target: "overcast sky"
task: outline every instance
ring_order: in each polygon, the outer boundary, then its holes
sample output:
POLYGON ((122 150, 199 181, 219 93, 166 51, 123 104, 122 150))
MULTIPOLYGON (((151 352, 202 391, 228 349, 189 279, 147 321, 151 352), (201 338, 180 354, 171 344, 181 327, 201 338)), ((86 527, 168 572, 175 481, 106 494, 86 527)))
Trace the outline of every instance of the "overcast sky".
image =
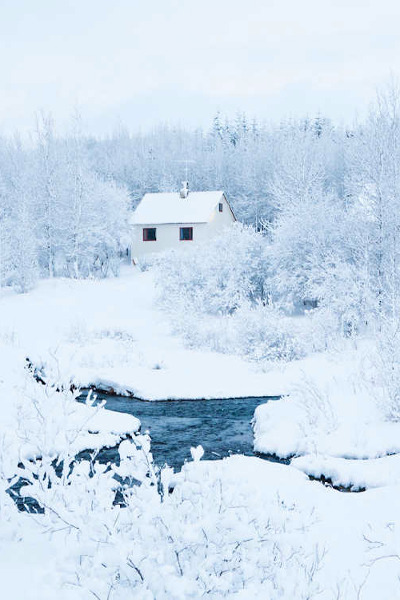
POLYGON ((73 108, 78 106, 90 131, 98 133, 110 132, 121 122, 131 129, 146 129, 160 122, 207 125, 217 109, 231 114, 240 109, 264 119, 275 120, 285 116, 314 115, 319 112, 341 121, 350 121, 356 113, 362 114, 374 95, 376 86, 400 71, 400 2, 395 0, 280 0, 0 0, 0 132, 9 132, 16 128, 24 131, 31 127, 37 110, 51 111, 62 128, 73 108))

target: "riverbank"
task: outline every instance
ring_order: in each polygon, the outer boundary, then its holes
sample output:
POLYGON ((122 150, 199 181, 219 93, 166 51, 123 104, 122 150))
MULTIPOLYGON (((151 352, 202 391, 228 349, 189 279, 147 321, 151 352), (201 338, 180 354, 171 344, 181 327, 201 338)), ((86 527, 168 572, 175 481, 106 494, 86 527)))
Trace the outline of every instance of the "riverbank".
MULTIPOLYGON (((334 353, 314 355, 291 363, 251 363, 234 356, 189 350, 172 333, 172 325, 155 305, 152 274, 125 271, 120 279, 93 281, 54 280, 41 282, 36 289, 27 295, 4 294, 1 299, 0 350, 2 368, 0 383, 3 413, 0 425, 0 508, 3 520, 0 529, 0 591, 6 597, 13 595, 13 584, 7 573, 20 573, 14 598, 38 599, 29 582, 33 581, 41 599, 87 600, 89 591, 105 595, 116 573, 125 573, 134 546, 143 579, 137 583, 137 598, 167 597, 176 600, 199 596, 203 574, 199 564, 223 565, 229 559, 232 573, 241 572, 237 580, 224 581, 218 575, 212 585, 237 590, 236 599, 247 600, 238 590, 254 590, 253 598, 271 597, 270 582, 277 585, 282 598, 344 598, 348 600, 393 600, 398 590, 398 543, 397 497, 400 466, 398 459, 385 454, 399 451, 399 424, 384 419, 382 389, 373 383, 370 345, 346 342, 334 353), (151 399, 288 395, 283 399, 258 406, 254 420, 255 450, 281 456, 297 455, 290 465, 276 465, 251 456, 208 461, 190 460, 180 473, 164 472, 159 481, 147 483, 145 469, 133 465, 129 439, 122 443, 125 455, 122 473, 147 484, 137 486, 125 530, 123 513, 113 504, 115 483, 111 481, 115 466, 100 472, 96 480, 79 471, 71 481, 38 491, 46 496, 53 489, 54 512, 31 520, 28 515, 20 516, 5 491, 17 463, 40 455, 48 461, 59 455, 73 455, 84 448, 114 447, 130 432, 133 436, 141 424, 135 416, 76 403, 75 385, 95 385, 124 394, 126 403, 132 402, 128 395, 151 399), (328 478, 336 485, 366 492, 345 495, 308 478, 328 478), (26 367, 27 356, 44 377, 53 387, 36 382, 26 367), (106 560, 94 541, 105 535, 110 553, 106 560), (90 568, 81 570, 80 556, 89 556, 90 568), (163 481, 168 492, 161 498, 157 491, 163 481), (132 525, 137 535, 133 547, 129 537, 132 525), (35 556, 23 561, 24 553, 30 554, 36 548, 35 556), (174 596, 177 580, 183 593, 174 596), (176 552, 184 563, 179 568, 176 552), (85 583, 93 568, 93 579, 85 583)), ((144 447, 144 467, 151 463, 150 448, 144 447)), ((182 445, 184 439, 175 431, 176 445, 182 445)), ((202 443, 196 436, 187 445, 202 443)), ((161 412, 168 409, 168 403, 159 404, 161 412)))
MULTIPOLYGON (((316 475, 314 454, 325 456, 324 465, 333 457, 358 459, 375 458, 400 452, 400 424, 387 421, 383 409, 384 393, 374 380, 373 348, 371 343, 343 340, 337 350, 312 355, 300 360, 289 362, 248 362, 237 356, 188 349, 178 337, 173 335, 174 325, 157 306, 153 274, 126 267, 119 279, 77 281, 61 279, 42 281, 35 290, 23 296, 5 292, 0 300, 1 313, 0 338, 4 346, 3 368, 11 374, 13 367, 7 365, 8 358, 14 355, 18 372, 7 378, 11 381, 24 381, 26 356, 40 371, 44 379, 66 389, 93 386, 98 390, 146 400, 195 399, 286 396, 278 403, 258 407, 255 417, 255 451, 284 458, 293 455, 310 456, 309 475, 316 475)), ((134 423, 122 422, 117 426, 118 434, 125 428, 134 429, 134 423)), ((349 477, 347 472, 333 478, 345 486, 349 477)), ((99 428, 109 435, 110 419, 99 428)), ((337 466, 332 464, 327 471, 332 475, 337 466)), ((304 471, 307 458, 303 459, 301 467, 304 471)), ((354 485, 358 486, 358 478, 354 477, 354 485)))
POLYGON ((132 436, 140 430, 140 420, 131 415, 123 415, 112 412, 107 413, 98 406, 94 406, 90 397, 85 405, 76 401, 78 391, 71 391, 68 386, 62 390, 50 385, 44 385, 36 381, 27 367, 26 354, 19 344, 8 344, 0 336, 0 359, 1 363, 0 380, 1 413, 0 426, 0 475, 6 478, 14 477, 19 462, 44 456, 56 458, 66 453, 75 454, 87 449, 96 452, 102 448, 115 446, 128 436, 132 436))
POLYGON ((389 486, 400 480, 400 421, 388 415, 389 397, 378 372, 376 351, 370 342, 359 343, 356 350, 352 348, 341 352, 335 362, 319 356, 319 368, 307 371, 293 387, 291 393, 276 403, 267 404, 257 407, 254 418, 254 448, 257 453, 274 454, 280 457, 295 457, 290 464, 313 478, 323 478, 332 482, 336 487, 355 490, 389 486))

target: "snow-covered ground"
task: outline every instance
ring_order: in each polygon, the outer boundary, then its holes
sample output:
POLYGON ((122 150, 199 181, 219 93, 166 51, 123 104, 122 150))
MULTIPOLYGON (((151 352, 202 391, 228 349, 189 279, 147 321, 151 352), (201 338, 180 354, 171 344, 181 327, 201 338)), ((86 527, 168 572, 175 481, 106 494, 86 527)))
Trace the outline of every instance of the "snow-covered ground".
MULTIPOLYGON (((311 481, 296 469, 254 458, 236 456, 220 461, 188 462, 181 473, 168 480, 175 490, 160 504, 155 491, 139 489, 125 512, 109 507, 108 523, 118 523, 118 528, 106 534, 103 549, 95 539, 101 532, 104 514, 87 516, 89 530, 77 534, 67 527, 58 525, 56 516, 51 522, 41 517, 21 516, 20 534, 4 541, 0 549, 0 596, 26 600, 53 599, 55 593, 64 600, 81 600, 93 597, 106 598, 110 589, 115 600, 135 599, 172 600, 199 599, 205 595, 212 598, 305 600, 309 598, 359 600, 393 600, 398 597, 399 547, 397 532, 399 487, 395 485, 359 494, 344 494, 311 481)), ((77 516, 71 511, 62 515, 76 522, 77 516)))
POLYGON ((68 390, 62 391, 36 383, 26 366, 25 352, 21 349, 0 342, 1 377, 0 382, 1 410, 0 435, 2 454, 0 458, 0 471, 9 476, 14 475, 16 465, 23 459, 45 455, 56 457, 62 454, 66 448, 75 453, 85 449, 97 450, 105 446, 112 447, 118 444, 127 434, 132 435, 140 429, 140 421, 131 415, 123 415, 102 410, 88 403, 84 404, 76 402, 76 394, 68 390))
POLYGON ((373 345, 365 342, 353 348, 348 348, 335 356, 313 356, 314 368, 305 370, 302 377, 293 385, 290 393, 278 402, 260 405, 256 410, 254 420, 254 447, 257 452, 287 457, 296 456, 291 464, 313 477, 324 477, 331 480, 334 485, 354 489, 377 487, 394 484, 400 480, 400 421, 388 419, 385 407, 387 401, 385 389, 378 383, 373 345))
MULTIPOLYGON (((382 390, 373 384, 370 344, 343 344, 339 351, 315 355, 288 363, 250 363, 237 356, 187 349, 179 338, 171 334, 174 325, 156 305, 153 273, 126 268, 119 279, 74 281, 58 279, 41 282, 35 290, 25 295, 5 294, 0 300, 1 312, 0 341, 3 345, 2 369, 5 374, 3 385, 8 381, 13 390, 4 395, 11 400, 15 395, 15 384, 31 378, 24 372, 25 356, 41 369, 50 381, 68 386, 71 382, 82 387, 93 385, 99 388, 150 400, 176 398, 208 398, 289 395, 276 402, 259 406, 255 416, 255 451, 281 456, 310 455, 310 474, 314 475, 316 460, 314 455, 323 456, 325 466, 330 457, 349 459, 377 458, 400 451, 400 424, 385 420, 382 408, 382 390)), ((137 429, 138 423, 124 415, 109 416, 100 428, 91 423, 91 431, 102 429, 108 436, 137 429)), ((92 418, 103 419, 94 409, 83 409, 72 401, 69 410, 86 418, 88 410, 92 411, 92 418)), ((344 463, 343 486, 348 484, 348 463, 344 463)), ((301 465, 304 471, 307 460, 303 457, 301 465)), ((331 467, 337 475, 337 463, 331 467)), ((353 483, 358 487, 358 478, 353 483)))
POLYGON ((237 357, 211 352, 186 349, 181 340, 170 334, 173 325, 155 305, 155 291, 152 272, 142 273, 127 267, 119 279, 74 281, 65 279, 43 281, 29 294, 4 296, 0 301, 1 311, 0 338, 23 350, 35 364, 43 368, 48 378, 57 382, 72 382, 81 387, 92 386, 149 400, 265 396, 275 396, 287 393, 305 371, 312 371, 319 366, 313 357, 287 364, 264 363, 263 368, 237 357))
MULTIPOLYGON (((370 345, 344 345, 338 353, 315 355, 292 363, 255 365, 237 357, 210 352, 188 350, 171 332, 171 324, 156 305, 152 274, 126 270, 121 278, 101 281, 44 280, 29 295, 4 294, 0 299, 0 395, 2 403, 0 473, 0 596, 26 600, 55 598, 79 600, 94 597, 149 599, 222 598, 249 598, 391 600, 397 597, 400 557, 398 506, 400 463, 397 456, 386 455, 400 452, 400 424, 384 420, 383 391, 373 384, 370 345), (161 500, 155 484, 136 487, 131 507, 121 511, 110 502, 108 475, 100 473, 95 481, 81 474, 62 488, 62 482, 40 488, 40 464, 32 467, 32 481, 37 482, 37 493, 51 509, 50 516, 19 515, 4 491, 20 460, 30 470, 29 458, 73 454, 81 449, 116 445, 126 433, 135 434, 140 424, 136 418, 76 403, 68 385, 93 385, 146 399, 197 398, 288 395, 279 401, 259 406, 254 419, 256 451, 296 457, 290 466, 273 464, 254 457, 237 457, 211 462, 194 460, 179 474, 165 474, 166 485, 175 489, 161 500), (26 367, 27 356, 52 382, 66 386, 64 393, 35 382, 26 367), (335 485, 368 490, 358 494, 344 494, 310 480, 307 475, 328 477, 335 485)), ((130 441, 126 440, 119 474, 145 482, 144 471, 130 468, 130 441)))
MULTIPOLYGON (((400 570, 392 553, 397 555, 400 549, 397 536, 398 512, 397 495, 400 489, 396 484, 380 490, 373 490, 360 494, 344 494, 310 480, 291 467, 247 457, 234 456, 219 462, 188 463, 177 477, 178 482, 187 481, 212 488, 222 481, 228 497, 232 493, 237 505, 243 504, 249 507, 249 512, 259 519, 262 512, 269 516, 271 526, 279 532, 278 522, 286 531, 286 550, 290 555, 290 547, 298 553, 297 557, 303 564, 305 579, 310 565, 314 560, 315 575, 312 582, 297 579, 297 587, 290 592, 288 587, 283 594, 284 598, 312 598, 357 600, 395 599, 398 595, 398 578, 400 570), (388 522, 392 528, 391 534, 387 535, 388 522)), ((283 567, 284 577, 290 576, 290 560, 283 567)), ((260 599, 270 596, 261 592, 260 599)))

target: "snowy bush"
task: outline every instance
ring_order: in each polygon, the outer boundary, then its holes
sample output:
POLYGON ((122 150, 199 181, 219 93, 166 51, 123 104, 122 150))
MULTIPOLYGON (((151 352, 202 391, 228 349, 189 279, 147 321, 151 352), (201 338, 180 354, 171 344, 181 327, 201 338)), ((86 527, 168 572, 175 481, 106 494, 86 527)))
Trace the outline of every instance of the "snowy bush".
POLYGON ((227 228, 222 235, 195 247, 181 251, 172 251, 166 253, 156 261, 157 281, 161 300, 165 307, 184 312, 188 310, 197 314, 220 315, 232 314, 244 301, 255 302, 266 298, 267 265, 265 258, 265 239, 252 228, 236 223, 232 228, 227 228))
POLYGON ((153 267, 156 271, 156 278, 161 305, 170 313, 174 328, 183 335, 189 345, 195 347, 205 347, 221 352, 236 353, 254 360, 274 359, 289 360, 303 356, 308 350, 305 334, 299 321, 295 322, 270 303, 267 285, 269 272, 266 256, 267 239, 252 229, 238 224, 219 238, 186 252, 169 252, 154 260, 153 267))
POLYGON ((400 332, 398 320, 385 319, 383 326, 377 337, 377 347, 374 359, 374 373, 383 389, 383 395, 378 397, 382 409, 387 418, 394 421, 400 421, 400 332))
POLYGON ((272 360, 291 360, 299 358, 305 354, 307 350, 306 340, 301 336, 301 327, 297 327, 291 318, 287 317, 271 305, 243 303, 232 315, 217 317, 204 317, 200 319, 194 319, 192 315, 184 315, 178 325, 179 329, 184 335, 188 345, 195 348, 200 346, 224 353, 234 353, 255 361, 272 360))
POLYGON ((335 411, 335 406, 330 397, 328 389, 324 389, 312 380, 305 379, 295 386, 291 392, 290 397, 291 401, 295 402, 302 410, 304 417, 300 423, 301 428, 305 439, 309 446, 309 451, 317 452, 318 442, 319 436, 330 434, 338 428, 339 422, 338 417, 335 411))
POLYGON ((163 470, 157 483, 152 470, 147 478, 137 474, 137 457, 148 452, 148 448, 140 448, 134 441, 126 443, 120 454, 120 465, 109 468, 95 463, 66 464, 60 477, 47 465, 43 472, 41 464, 32 480, 33 493, 46 509, 42 525, 48 534, 65 537, 71 549, 70 560, 61 568, 60 583, 81 590, 83 597, 115 600, 132 599, 183 600, 202 597, 246 599, 250 596, 259 599, 297 598, 305 600, 315 597, 319 591, 316 575, 321 565, 323 554, 315 544, 305 550, 299 533, 313 526, 313 515, 286 503, 273 492, 262 505, 257 498, 249 497, 245 488, 238 488, 233 478, 222 467, 211 468, 196 461, 187 465, 178 477, 173 477, 170 469, 163 470), (115 475, 126 482, 123 507, 114 503, 115 475))
POLYGON ((188 345, 195 348, 202 347, 225 353, 235 353, 253 360, 290 360, 300 358, 313 351, 325 349, 332 340, 332 333, 337 331, 337 315, 325 308, 308 312, 304 318, 290 316, 271 301, 268 285, 272 285, 268 263, 269 246, 265 237, 242 225, 237 225, 223 237, 184 252, 170 252, 146 262, 147 267, 151 266, 156 271, 155 278, 157 283, 159 300, 162 307, 169 312, 173 327, 185 340, 188 345))
POLYGON ((0 544, 8 540, 16 537, 21 529, 21 525, 18 520, 18 509, 7 490, 17 481, 17 476, 11 476, 8 462, 9 454, 5 437, 0 437, 0 523, 0 544))
POLYGON ((233 317, 234 323, 233 327, 239 353, 254 360, 295 360, 307 354, 307 347, 301 330, 303 325, 286 316, 274 306, 259 303, 255 306, 244 305, 240 307, 233 317))

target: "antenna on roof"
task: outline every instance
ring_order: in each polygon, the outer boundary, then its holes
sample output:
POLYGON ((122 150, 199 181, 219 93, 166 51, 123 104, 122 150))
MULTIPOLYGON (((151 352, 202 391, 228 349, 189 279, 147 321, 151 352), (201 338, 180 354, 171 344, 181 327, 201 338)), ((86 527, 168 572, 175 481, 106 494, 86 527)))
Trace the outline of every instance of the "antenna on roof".
POLYGON ((189 185, 188 181, 183 181, 182 183, 182 187, 180 191, 180 197, 183 198, 187 198, 189 194, 189 185))
POLYGON ((184 159, 182 160, 178 160, 177 162, 186 164, 185 165, 185 181, 182 181, 182 187, 180 191, 180 197, 183 198, 187 198, 189 194, 188 170, 188 164, 190 163, 194 163, 197 161, 190 159, 184 159))

